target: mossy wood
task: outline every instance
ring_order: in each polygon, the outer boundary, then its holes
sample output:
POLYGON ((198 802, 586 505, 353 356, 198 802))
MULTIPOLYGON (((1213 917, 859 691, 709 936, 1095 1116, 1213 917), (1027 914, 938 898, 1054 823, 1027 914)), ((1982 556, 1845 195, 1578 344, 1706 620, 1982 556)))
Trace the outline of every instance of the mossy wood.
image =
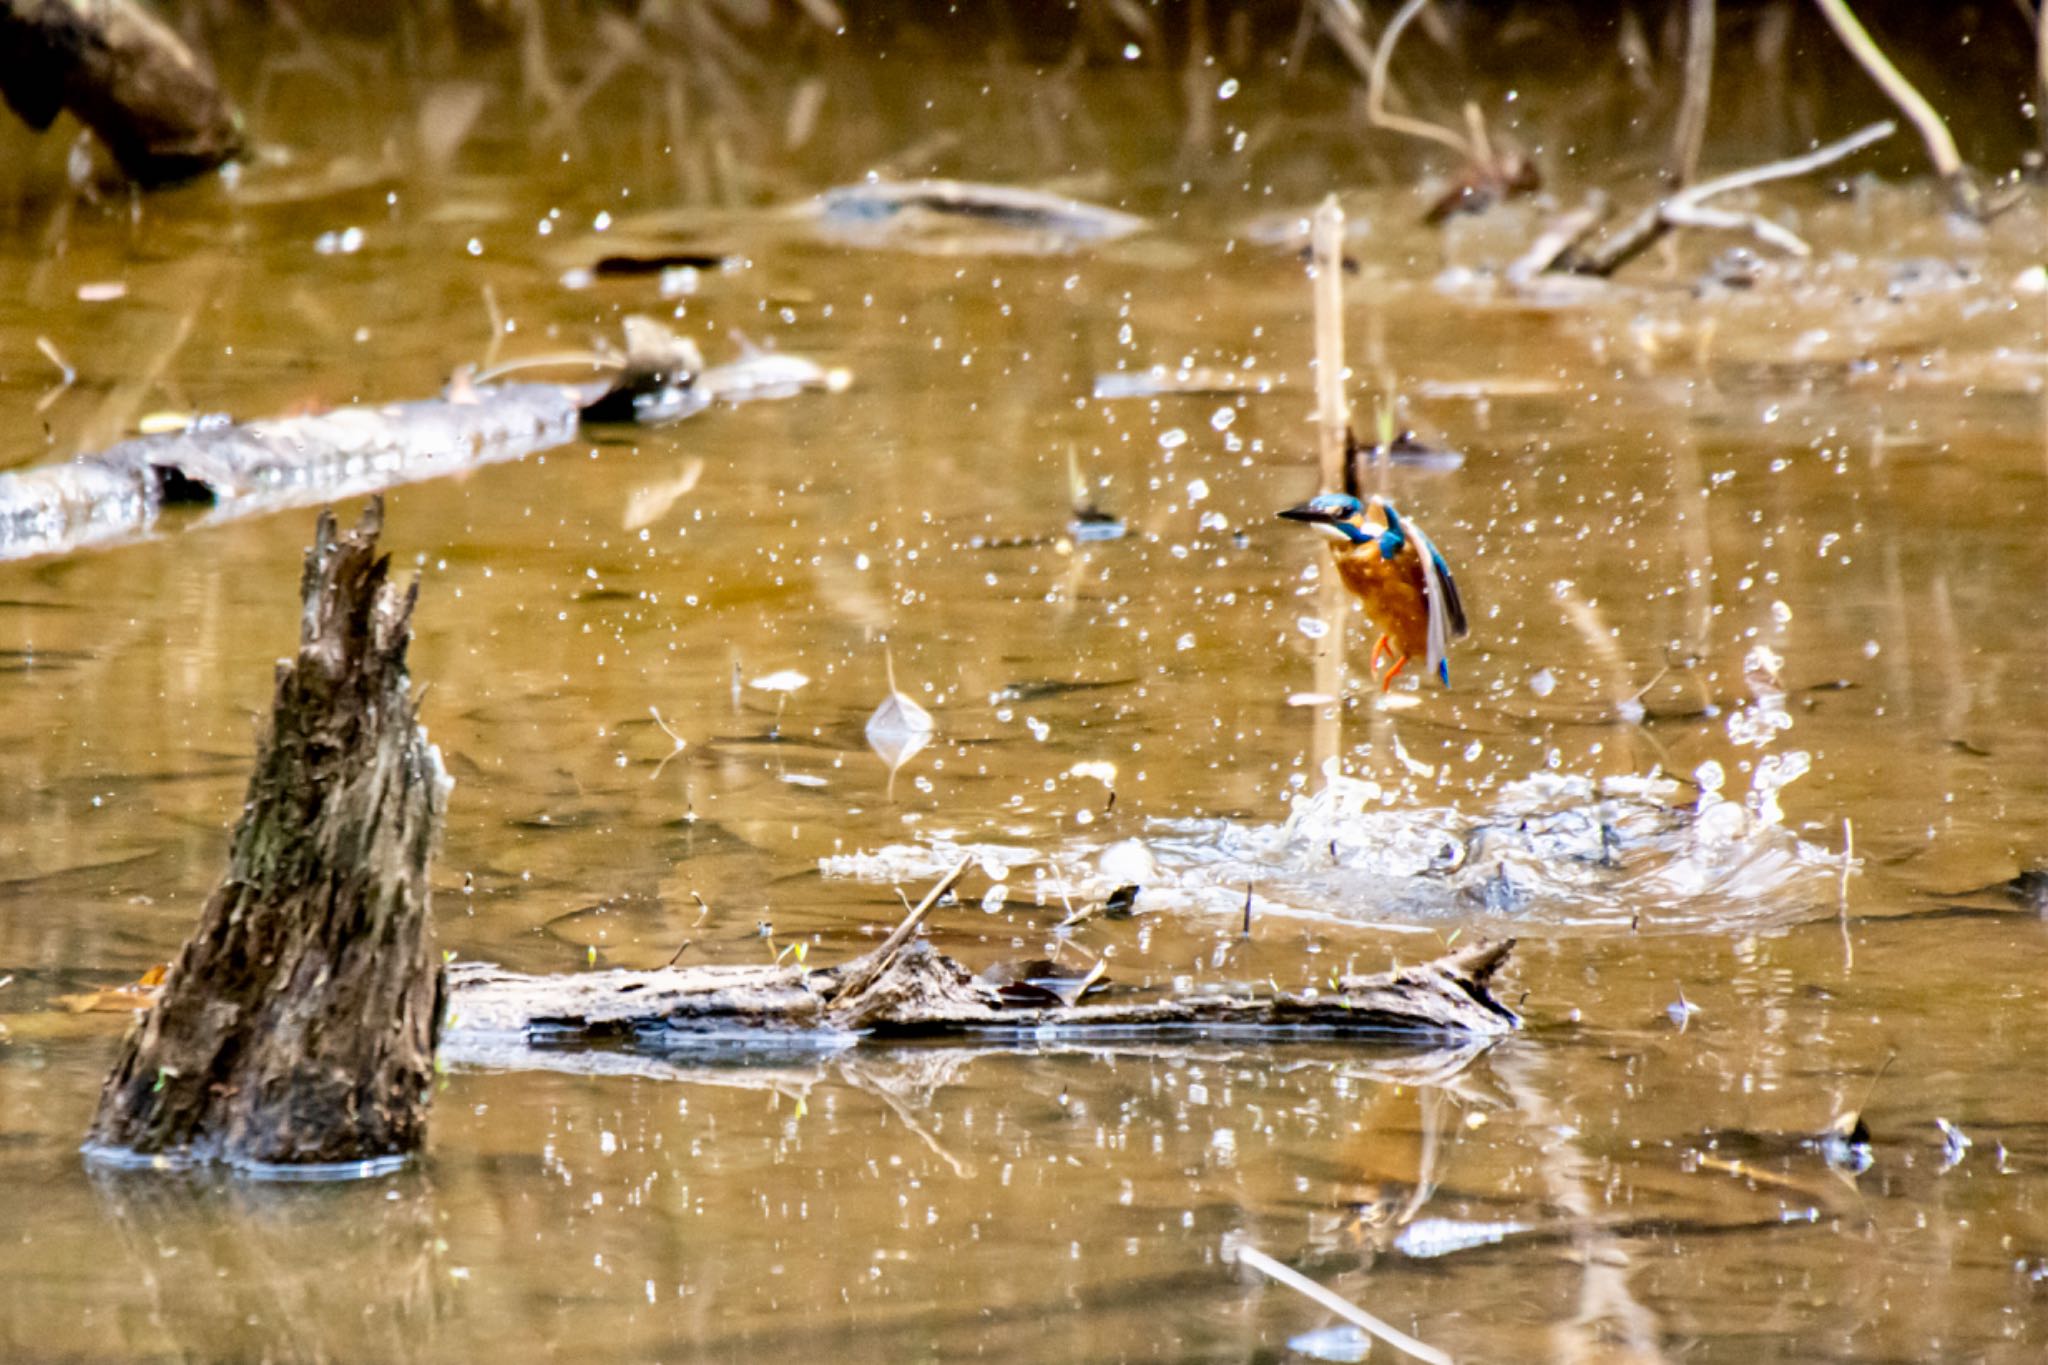
POLYGON ((414 1153, 423 1142, 445 986, 430 919, 428 871, 445 804, 446 777, 418 722, 405 663, 416 591, 391 584, 388 559, 376 553, 382 506, 373 501, 354 530, 338 534, 331 512, 323 514, 303 572, 301 635, 297 656, 279 665, 270 733, 261 741, 228 869, 170 970, 161 995, 125 1040, 88 1135, 89 1152, 251 1166, 374 1161, 414 1153))

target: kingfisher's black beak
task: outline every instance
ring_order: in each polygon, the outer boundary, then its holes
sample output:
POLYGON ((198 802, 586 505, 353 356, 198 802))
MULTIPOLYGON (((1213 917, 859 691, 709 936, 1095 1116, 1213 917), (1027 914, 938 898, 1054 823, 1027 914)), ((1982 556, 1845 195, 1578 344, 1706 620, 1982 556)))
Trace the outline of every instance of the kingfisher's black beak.
POLYGON ((1330 513, 1309 503, 1286 509, 1276 513, 1279 518, 1310 524, 1334 524, 1337 518, 1330 513))

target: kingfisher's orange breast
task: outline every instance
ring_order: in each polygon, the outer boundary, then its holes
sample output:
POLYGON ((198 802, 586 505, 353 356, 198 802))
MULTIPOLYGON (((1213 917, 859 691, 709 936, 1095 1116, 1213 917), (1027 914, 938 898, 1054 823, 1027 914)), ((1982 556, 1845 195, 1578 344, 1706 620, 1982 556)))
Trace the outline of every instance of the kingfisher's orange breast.
POLYGON ((1341 580, 1350 592, 1360 600, 1368 616, 1402 654, 1426 659, 1428 635, 1428 606, 1419 561, 1410 553, 1404 553, 1391 562, 1381 558, 1376 541, 1361 544, 1332 547, 1341 580))

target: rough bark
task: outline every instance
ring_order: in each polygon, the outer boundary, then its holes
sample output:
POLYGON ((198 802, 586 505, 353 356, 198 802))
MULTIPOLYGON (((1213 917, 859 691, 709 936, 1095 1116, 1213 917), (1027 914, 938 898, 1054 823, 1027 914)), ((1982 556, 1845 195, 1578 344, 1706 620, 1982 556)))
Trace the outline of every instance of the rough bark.
POLYGON ((443 814, 447 778, 418 723, 405 664, 415 592, 390 584, 388 559, 376 553, 382 506, 373 502, 354 531, 337 535, 331 512, 322 515, 302 580, 301 640, 296 658, 279 665, 271 731, 261 744, 226 875, 170 970, 160 997, 131 1032, 102 1091, 86 1150, 98 1157, 188 1163, 219 1161, 242 1167, 371 1162, 413 1154, 423 1141, 445 985, 429 914, 429 865, 443 814))
POLYGON ((134 0, 0 0, 0 92, 26 123, 38 130, 47 128, 61 110, 68 110, 100 137, 128 177, 144 185, 159 185, 203 173, 238 155, 244 146, 240 116, 218 87, 210 70, 169 27, 134 0))
POLYGON ((1430 962, 1381 974, 1343 978, 1333 991, 1240 996, 1195 994, 1094 1004, 1019 1003, 998 985, 976 978, 957 962, 920 940, 883 948, 837 967, 813 972, 797 966, 715 966, 532 977, 473 962, 451 968, 450 1046, 469 1048, 512 1039, 554 1047, 629 1042, 658 1046, 750 1035, 762 1041, 795 1034, 908 1038, 1051 1030, 1069 1038, 1228 1029, 1310 1030, 1416 1041, 1490 1040, 1519 1028, 1519 1018, 1491 995, 1487 984, 1508 955, 1513 942, 1476 943, 1430 962))

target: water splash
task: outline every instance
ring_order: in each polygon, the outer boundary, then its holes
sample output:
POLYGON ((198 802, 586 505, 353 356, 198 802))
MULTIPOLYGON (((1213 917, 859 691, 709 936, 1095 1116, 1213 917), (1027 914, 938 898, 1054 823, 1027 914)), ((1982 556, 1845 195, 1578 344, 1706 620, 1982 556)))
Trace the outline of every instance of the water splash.
POLYGON ((1395 806, 1395 795, 1371 780, 1339 776, 1315 794, 1295 796, 1286 820, 1266 825, 1219 819, 1153 820, 1145 837, 1106 846, 1071 840, 1053 851, 942 840, 820 860, 824 874, 900 882, 936 877, 966 852, 997 877, 1033 868, 1039 904, 1100 902, 1121 886, 1141 884, 1144 909, 1241 915, 1249 888, 1256 914, 1300 915, 1419 930, 1478 917, 1513 925, 1658 930, 1753 927, 1792 922, 1825 911, 1839 866, 1835 855, 1785 829, 1778 794, 1811 767, 1807 754, 1794 752, 1761 758, 1742 800, 1722 795, 1726 779, 1718 764, 1701 765, 1692 801, 1679 781, 1658 775, 1597 778, 1542 770, 1505 786, 1485 812, 1395 806))

